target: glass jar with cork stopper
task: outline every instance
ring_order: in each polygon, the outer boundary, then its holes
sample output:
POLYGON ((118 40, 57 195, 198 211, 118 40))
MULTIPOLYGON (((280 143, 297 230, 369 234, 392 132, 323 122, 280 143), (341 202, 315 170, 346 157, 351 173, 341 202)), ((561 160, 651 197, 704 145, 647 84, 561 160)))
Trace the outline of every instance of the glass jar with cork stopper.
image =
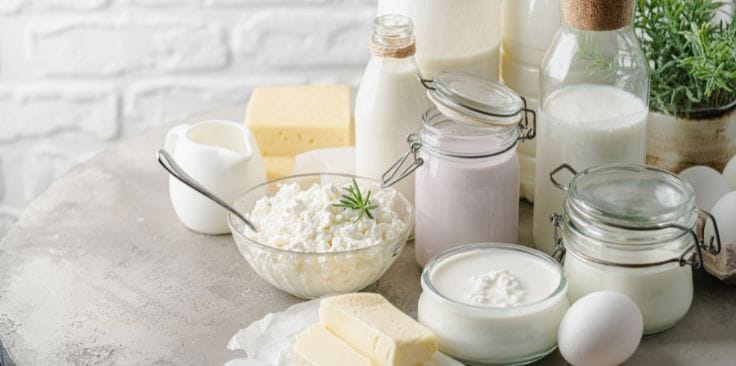
POLYGON ((548 253, 553 252, 551 214, 562 210, 565 192, 556 189, 547 178, 552 170, 565 162, 582 170, 605 163, 620 163, 643 164, 646 156, 646 121, 648 109, 649 82, 647 64, 631 25, 635 0, 562 0, 562 26, 545 56, 540 75, 539 106, 540 117, 535 174, 536 185, 533 230, 536 247, 548 253))

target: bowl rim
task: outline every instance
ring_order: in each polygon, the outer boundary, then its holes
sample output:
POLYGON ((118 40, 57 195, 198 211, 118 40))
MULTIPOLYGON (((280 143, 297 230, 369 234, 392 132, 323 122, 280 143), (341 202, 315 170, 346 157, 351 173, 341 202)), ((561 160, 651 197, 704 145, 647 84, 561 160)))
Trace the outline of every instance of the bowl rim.
POLYGON ((499 242, 477 242, 457 246, 446 250, 433 257, 424 268, 420 277, 420 283, 423 293, 428 293, 430 297, 455 309, 462 309, 471 313, 489 317, 516 315, 542 311, 547 304, 556 304, 558 297, 566 297, 569 285, 568 279, 563 266, 551 256, 539 250, 519 244, 515 244, 499 242), (543 298, 533 302, 511 307, 497 307, 472 304, 452 299, 441 292, 432 282, 432 275, 435 269, 443 262, 456 256, 476 251, 489 252, 514 252, 533 260, 540 261, 560 276, 554 289, 543 298))
MULTIPOLYGON (((234 220, 239 220, 231 213, 227 212, 227 222, 232 236, 239 235, 249 242, 267 250, 290 254, 330 256, 367 251, 386 244, 393 241, 399 241, 402 237, 406 236, 408 241, 408 236, 414 225, 414 221, 415 209, 411 202, 398 190, 394 189, 407 208, 408 215, 405 229, 393 238, 388 240, 367 246, 353 249, 327 252, 320 252, 298 251, 288 249, 278 248, 260 242, 251 238, 243 232, 236 230, 234 224, 234 220)), ((357 175, 342 173, 337 173, 324 172, 320 173, 308 173, 292 175, 270 180, 252 187, 241 194, 233 201, 233 205, 244 197, 261 188, 291 180, 303 178, 328 176, 349 178, 353 178, 374 183, 382 189, 391 187, 381 187, 382 183, 375 179, 357 175)), ((403 246, 406 242, 398 244, 403 246)))

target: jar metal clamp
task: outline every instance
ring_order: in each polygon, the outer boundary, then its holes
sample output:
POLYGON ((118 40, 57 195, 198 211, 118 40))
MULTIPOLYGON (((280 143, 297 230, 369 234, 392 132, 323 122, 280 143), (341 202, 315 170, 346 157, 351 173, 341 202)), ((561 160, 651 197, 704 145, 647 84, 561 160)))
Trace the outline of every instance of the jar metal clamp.
MULTIPOLYGON (((507 87, 499 83, 481 79, 472 74, 464 72, 439 72, 433 80, 425 79, 418 75, 418 80, 427 90, 427 95, 440 113, 459 122, 476 127, 501 127, 517 125, 518 135, 516 142, 502 150, 491 153, 471 156, 454 154, 438 151, 433 152, 452 158, 462 158, 481 159, 501 155, 516 147, 516 143, 536 138, 536 112, 528 108, 526 99, 507 87), (486 93, 476 94, 480 88, 486 93)), ((417 134, 411 134, 406 138, 410 148, 408 152, 398 159, 381 177, 384 188, 393 185, 410 175, 424 163, 423 159, 417 155, 420 149, 429 147, 424 145, 417 134)), ((422 118, 427 119, 435 110, 429 109, 422 118)))
MULTIPOLYGON (((643 232, 667 229, 677 229, 689 234, 693 239, 693 244, 684 250, 678 258, 646 263, 617 263, 595 258, 584 253, 576 252, 574 254, 586 260, 597 264, 629 268, 654 267, 669 263, 677 263, 681 266, 691 265, 695 268, 700 268, 703 263, 703 250, 713 255, 718 255, 721 250, 721 242, 717 222, 712 214, 704 210, 695 208, 698 218, 702 223, 698 230, 677 224, 669 223, 647 226, 636 226, 626 225, 610 222, 603 222, 591 216, 585 218, 593 222, 618 229, 643 232), (710 219, 713 229, 713 236, 706 242, 705 237, 705 226, 710 219)), ((555 249, 552 256, 562 263, 567 249, 559 232, 564 226, 564 217, 560 214, 555 213, 550 216, 550 220, 554 228, 554 239, 555 249)), ((567 164, 562 164, 548 174, 551 181, 559 190, 568 191, 570 187, 559 182, 555 177, 561 171, 566 170, 574 176, 578 176, 578 171, 567 164)))

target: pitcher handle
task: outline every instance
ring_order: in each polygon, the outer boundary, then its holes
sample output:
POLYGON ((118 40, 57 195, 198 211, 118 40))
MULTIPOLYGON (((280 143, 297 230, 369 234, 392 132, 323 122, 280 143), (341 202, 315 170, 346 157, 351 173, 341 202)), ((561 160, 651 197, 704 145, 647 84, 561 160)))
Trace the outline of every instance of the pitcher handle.
POLYGON ((166 150, 173 154, 175 151, 178 140, 182 137, 191 126, 187 124, 183 124, 175 127, 168 131, 165 138, 165 142, 164 146, 166 150))

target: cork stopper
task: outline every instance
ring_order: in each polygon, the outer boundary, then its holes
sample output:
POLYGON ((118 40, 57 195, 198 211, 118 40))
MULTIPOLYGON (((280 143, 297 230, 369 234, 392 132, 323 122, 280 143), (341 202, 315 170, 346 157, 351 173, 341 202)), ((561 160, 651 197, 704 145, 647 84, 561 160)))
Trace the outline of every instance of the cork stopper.
POLYGON ((593 31, 609 31, 622 28, 630 24, 632 19, 634 2, 633 0, 563 0, 562 5, 563 19, 566 25, 570 26, 577 29, 593 31))

